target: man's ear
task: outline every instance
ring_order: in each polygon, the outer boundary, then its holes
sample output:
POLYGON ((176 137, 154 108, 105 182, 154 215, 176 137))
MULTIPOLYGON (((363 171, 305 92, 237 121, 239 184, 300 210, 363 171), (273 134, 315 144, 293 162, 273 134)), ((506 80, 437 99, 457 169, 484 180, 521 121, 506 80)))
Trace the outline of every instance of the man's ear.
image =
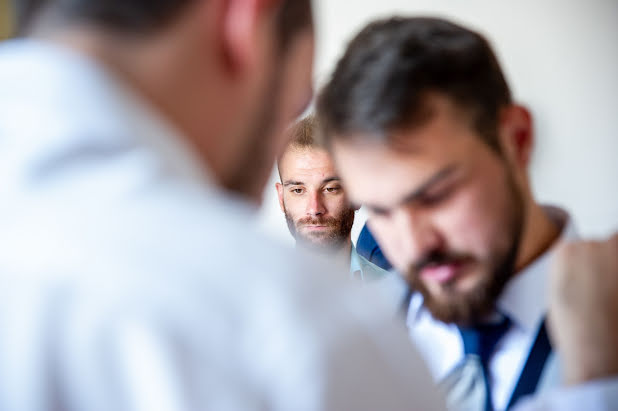
POLYGON ((283 185, 280 183, 278 182, 275 184, 278 195, 278 197, 280 208, 282 212, 285 212, 283 194, 283 185))
POLYGON ((251 70, 259 56, 260 50, 259 44, 265 33, 269 23, 275 20, 271 18, 281 0, 220 0, 224 3, 221 9, 220 30, 221 50, 228 66, 234 72, 246 70, 251 70))
POLYGON ((511 105, 501 110, 499 129, 500 142, 505 155, 517 166, 525 169, 529 165, 534 143, 534 134, 532 118, 531 114, 525 107, 517 105, 511 105))

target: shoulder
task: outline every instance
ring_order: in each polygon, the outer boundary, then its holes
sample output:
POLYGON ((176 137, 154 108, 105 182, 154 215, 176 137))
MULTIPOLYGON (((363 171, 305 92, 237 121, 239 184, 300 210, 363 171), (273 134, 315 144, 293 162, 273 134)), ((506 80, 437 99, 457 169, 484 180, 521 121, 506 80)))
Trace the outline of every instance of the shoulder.
POLYGON ((383 278, 387 276, 394 275, 391 273, 383 269, 372 263, 364 257, 358 254, 358 258, 364 278, 369 281, 383 278))

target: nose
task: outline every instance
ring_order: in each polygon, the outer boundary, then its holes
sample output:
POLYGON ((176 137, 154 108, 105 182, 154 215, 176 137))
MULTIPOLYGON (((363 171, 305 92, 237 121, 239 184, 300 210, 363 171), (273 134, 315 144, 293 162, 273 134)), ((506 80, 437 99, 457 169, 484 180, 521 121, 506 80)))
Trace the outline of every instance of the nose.
POLYGON ((407 264, 415 263, 429 252, 439 249, 443 246, 442 238, 436 227, 431 220, 431 216, 410 207, 403 207, 394 213, 393 218, 393 223, 397 228, 399 240, 402 249, 407 255, 407 264))
POLYGON ((307 206, 306 214, 310 216, 318 216, 322 215, 326 213, 326 208, 322 196, 320 192, 317 191, 310 194, 309 199, 307 206))

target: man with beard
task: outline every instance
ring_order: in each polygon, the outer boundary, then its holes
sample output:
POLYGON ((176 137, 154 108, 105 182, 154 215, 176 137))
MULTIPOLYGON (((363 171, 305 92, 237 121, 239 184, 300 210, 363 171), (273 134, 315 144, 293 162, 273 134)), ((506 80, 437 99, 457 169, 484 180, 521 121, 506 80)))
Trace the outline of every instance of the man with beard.
POLYGON ((299 246, 326 256, 333 266, 347 267, 353 277, 368 281, 383 279, 389 273, 368 261, 357 253, 351 239, 351 232, 354 221, 356 209, 350 206, 329 153, 316 142, 314 136, 317 131, 317 125, 314 116, 309 116, 299 121, 289 130, 290 142, 278 160, 278 168, 280 179, 276 186, 280 207, 285 216, 289 230, 299 246))
POLYGON ((362 292, 331 276, 328 268, 305 256, 277 246, 251 229, 254 212, 277 155, 286 143, 282 130, 304 109, 311 97, 313 46, 312 13, 309 0, 40 0, 23 2, 21 31, 28 37, 0 44, 0 330, 0 409, 4 411, 85 410, 362 410, 441 409, 441 401, 418 355, 411 348, 403 329, 388 319, 387 307, 362 298, 362 292))
MULTIPOLYGON (((527 169, 533 145, 532 117, 527 109, 513 102, 506 80, 487 41, 477 33, 443 20, 426 18, 395 18, 371 23, 350 44, 320 96, 318 110, 326 139, 352 204, 363 204, 369 210, 369 225, 389 261, 404 275, 415 292, 409 302, 407 321, 411 338, 418 345, 436 378, 448 394, 448 403, 453 409, 508 410, 524 396, 557 385, 557 365, 546 330, 549 261, 558 245, 577 236, 565 211, 538 204, 532 194, 527 169)), ((568 407, 594 409, 599 403, 593 399, 610 398, 609 407, 617 406, 615 369, 608 373, 596 372, 597 379, 613 376, 610 384, 602 380, 588 386, 590 397, 569 397, 568 407)), ((590 347, 568 343, 578 356, 590 347)))

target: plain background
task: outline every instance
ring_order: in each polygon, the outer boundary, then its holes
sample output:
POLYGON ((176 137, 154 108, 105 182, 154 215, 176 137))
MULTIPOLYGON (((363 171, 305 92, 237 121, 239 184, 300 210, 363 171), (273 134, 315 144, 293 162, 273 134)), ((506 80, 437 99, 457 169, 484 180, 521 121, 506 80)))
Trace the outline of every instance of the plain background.
MULTIPOLYGON (((316 10, 317 42, 315 85, 317 89, 326 80, 349 40, 368 22, 374 19, 395 14, 436 16, 445 17, 473 28, 486 35, 496 51, 516 100, 530 108, 535 122, 536 144, 530 172, 537 199, 542 203, 559 205, 570 212, 580 233, 585 237, 605 236, 618 229, 618 70, 618 1, 614 0, 510 0, 314 0, 316 10)), ((264 231, 286 242, 292 242, 278 205, 274 184, 278 175, 274 174, 266 189, 258 223, 264 231)), ((352 233, 355 240, 366 217, 361 209, 352 233)))

